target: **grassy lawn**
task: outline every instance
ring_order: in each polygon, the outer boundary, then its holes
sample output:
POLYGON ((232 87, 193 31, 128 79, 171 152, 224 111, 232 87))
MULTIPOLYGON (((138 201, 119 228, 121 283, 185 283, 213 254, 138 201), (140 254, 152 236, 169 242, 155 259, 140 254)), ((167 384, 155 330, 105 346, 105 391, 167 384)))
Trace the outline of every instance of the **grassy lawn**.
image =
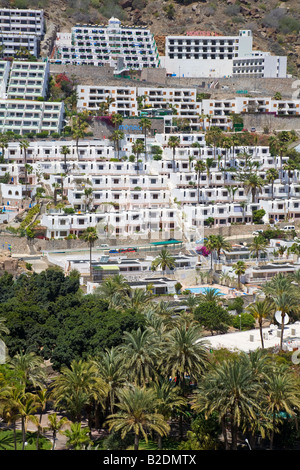
MULTIPOLYGON (((14 435, 12 430, 8 430, 4 431, 0 431, 0 450, 14 450, 14 435)), ((28 432, 26 439, 27 445, 25 446, 25 450, 36 450, 36 438, 37 434, 33 432, 28 432)), ((39 450, 51 450, 52 445, 50 441, 44 437, 40 435, 39 442, 39 450)), ((22 450, 22 432, 17 430, 16 434, 17 446, 17 450, 22 450)))

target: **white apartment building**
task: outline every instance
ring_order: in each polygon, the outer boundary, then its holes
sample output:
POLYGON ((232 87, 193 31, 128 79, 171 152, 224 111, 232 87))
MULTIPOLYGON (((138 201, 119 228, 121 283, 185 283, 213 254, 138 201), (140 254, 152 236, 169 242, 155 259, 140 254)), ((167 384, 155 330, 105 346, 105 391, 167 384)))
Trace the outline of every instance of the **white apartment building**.
POLYGON ((108 25, 77 25, 73 27, 70 35, 58 33, 54 49, 52 61, 57 63, 79 65, 90 65, 99 66, 108 65, 114 68, 116 73, 120 73, 127 70, 157 67, 160 65, 156 44, 153 36, 148 29, 140 27, 130 27, 122 26, 120 20, 116 18, 112 18, 108 21, 108 25))
POLYGON ((99 107, 100 102, 108 102, 108 113, 111 114, 118 113, 125 117, 136 116, 138 115, 138 108, 136 96, 136 88, 124 86, 125 87, 105 86, 85 86, 79 85, 77 88, 78 97, 77 108, 81 110, 87 109, 96 111, 99 107))
POLYGON ((272 56, 268 53, 254 51, 251 57, 239 57, 233 59, 233 66, 232 77, 252 77, 254 76, 258 78, 285 78, 287 75, 287 56, 272 56))
POLYGON ((2 8, 0 11, 0 30, 1 34, 6 34, 11 32, 16 33, 25 33, 29 35, 34 35, 40 38, 44 35, 45 29, 45 25, 44 14, 43 10, 25 9, 12 9, 2 8))
POLYGON ((6 95, 8 99, 29 100, 35 100, 38 98, 45 98, 47 92, 49 76, 49 62, 37 62, 17 61, 13 61, 10 70, 10 76, 7 89, 7 93, 6 95))
POLYGON ((174 35, 166 37, 165 52, 165 56, 161 58, 161 66, 165 68, 168 75, 183 77, 227 77, 243 75, 270 77, 286 77, 286 58, 282 57, 272 57, 265 53, 261 52, 253 51, 253 39, 251 30, 240 30, 238 36, 221 36, 215 33, 201 31, 190 32, 184 36, 174 35), (275 70, 274 63, 276 64, 275 70))
POLYGON ((3 49, 2 55, 7 58, 11 57, 15 57, 18 52, 22 49, 25 49, 34 56, 39 57, 40 41, 37 36, 24 33, 16 33, 8 32, 0 34, 0 45, 3 49))
POLYGON ((17 134, 36 133, 43 131, 47 131, 50 133, 57 132, 61 132, 63 123, 64 109, 63 103, 53 102, 45 102, 29 100, 8 100, 0 100, 0 126, 3 133, 11 131, 17 134))
POLYGON ((8 57, 14 57, 21 48, 25 48, 34 56, 38 57, 40 48, 40 41, 44 35, 45 29, 44 13, 43 10, 21 9, 4 9, 0 9, 0 44, 3 48, 3 56, 8 57))

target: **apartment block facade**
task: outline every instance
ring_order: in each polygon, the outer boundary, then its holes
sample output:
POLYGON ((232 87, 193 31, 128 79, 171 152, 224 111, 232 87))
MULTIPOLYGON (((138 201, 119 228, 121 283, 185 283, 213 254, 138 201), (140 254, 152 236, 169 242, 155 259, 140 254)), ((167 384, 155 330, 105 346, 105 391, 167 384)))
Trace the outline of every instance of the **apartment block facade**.
POLYGON ((120 73, 124 71, 132 69, 139 70, 145 67, 152 68, 158 67, 160 63, 156 44, 153 36, 149 30, 145 28, 131 27, 122 26, 121 21, 116 18, 112 18, 108 21, 108 25, 75 25, 69 35, 65 34, 61 35, 58 33, 56 41, 52 60, 57 63, 77 65, 89 65, 102 66, 107 64, 114 68, 116 73, 120 73))

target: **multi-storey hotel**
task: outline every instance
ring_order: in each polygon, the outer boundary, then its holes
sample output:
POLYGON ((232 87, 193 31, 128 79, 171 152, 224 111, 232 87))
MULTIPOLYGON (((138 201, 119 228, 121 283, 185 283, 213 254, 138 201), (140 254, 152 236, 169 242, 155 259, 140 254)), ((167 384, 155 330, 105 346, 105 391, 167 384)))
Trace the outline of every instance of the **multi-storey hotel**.
POLYGON ((77 65, 92 65, 99 66, 108 65, 114 68, 116 73, 132 69, 141 69, 145 67, 158 67, 160 63, 156 44, 153 36, 148 29, 122 26, 120 20, 111 17, 107 26, 103 25, 77 25, 72 28, 71 34, 62 34, 58 33, 54 49, 53 60, 57 63, 77 65))
POLYGON ((161 58, 161 65, 165 68, 168 75, 173 75, 181 77, 223 77, 238 76, 277 77, 286 77, 286 57, 271 56, 267 53, 252 50, 253 39, 251 30, 240 30, 238 36, 222 36, 215 33, 203 32, 191 32, 184 36, 167 36, 165 46, 165 56, 161 58))
POLYGON ((10 131, 22 135, 28 133, 38 133, 42 131, 48 131, 49 133, 60 132, 62 128, 64 111, 63 103, 53 102, 45 102, 29 100, 8 100, 0 100, 0 126, 3 133, 10 131))
POLYGON ((38 57, 40 48, 40 42, 44 34, 45 30, 44 14, 43 10, 21 9, 4 9, 6 8, 0 10, 0 45, 2 48, 2 55, 5 57, 14 57, 22 48, 26 49, 34 56, 38 57))
POLYGON ((7 99, 18 99, 35 100, 38 98, 45 98, 47 90, 49 75, 49 63, 46 62, 13 61, 10 70, 10 76, 7 91, 7 99))

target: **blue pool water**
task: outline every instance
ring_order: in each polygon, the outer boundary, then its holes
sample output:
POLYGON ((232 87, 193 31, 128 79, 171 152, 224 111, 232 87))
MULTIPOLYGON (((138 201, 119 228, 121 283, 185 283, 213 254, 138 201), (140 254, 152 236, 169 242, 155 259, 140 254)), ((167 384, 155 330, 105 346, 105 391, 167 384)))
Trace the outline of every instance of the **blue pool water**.
MULTIPOLYGON (((191 291, 192 293, 197 294, 204 293, 204 295, 206 291, 210 290, 210 288, 204 287, 198 287, 194 288, 188 288, 187 290, 191 291)), ((221 293, 219 294, 224 295, 219 289, 215 289, 216 293, 221 293)))

